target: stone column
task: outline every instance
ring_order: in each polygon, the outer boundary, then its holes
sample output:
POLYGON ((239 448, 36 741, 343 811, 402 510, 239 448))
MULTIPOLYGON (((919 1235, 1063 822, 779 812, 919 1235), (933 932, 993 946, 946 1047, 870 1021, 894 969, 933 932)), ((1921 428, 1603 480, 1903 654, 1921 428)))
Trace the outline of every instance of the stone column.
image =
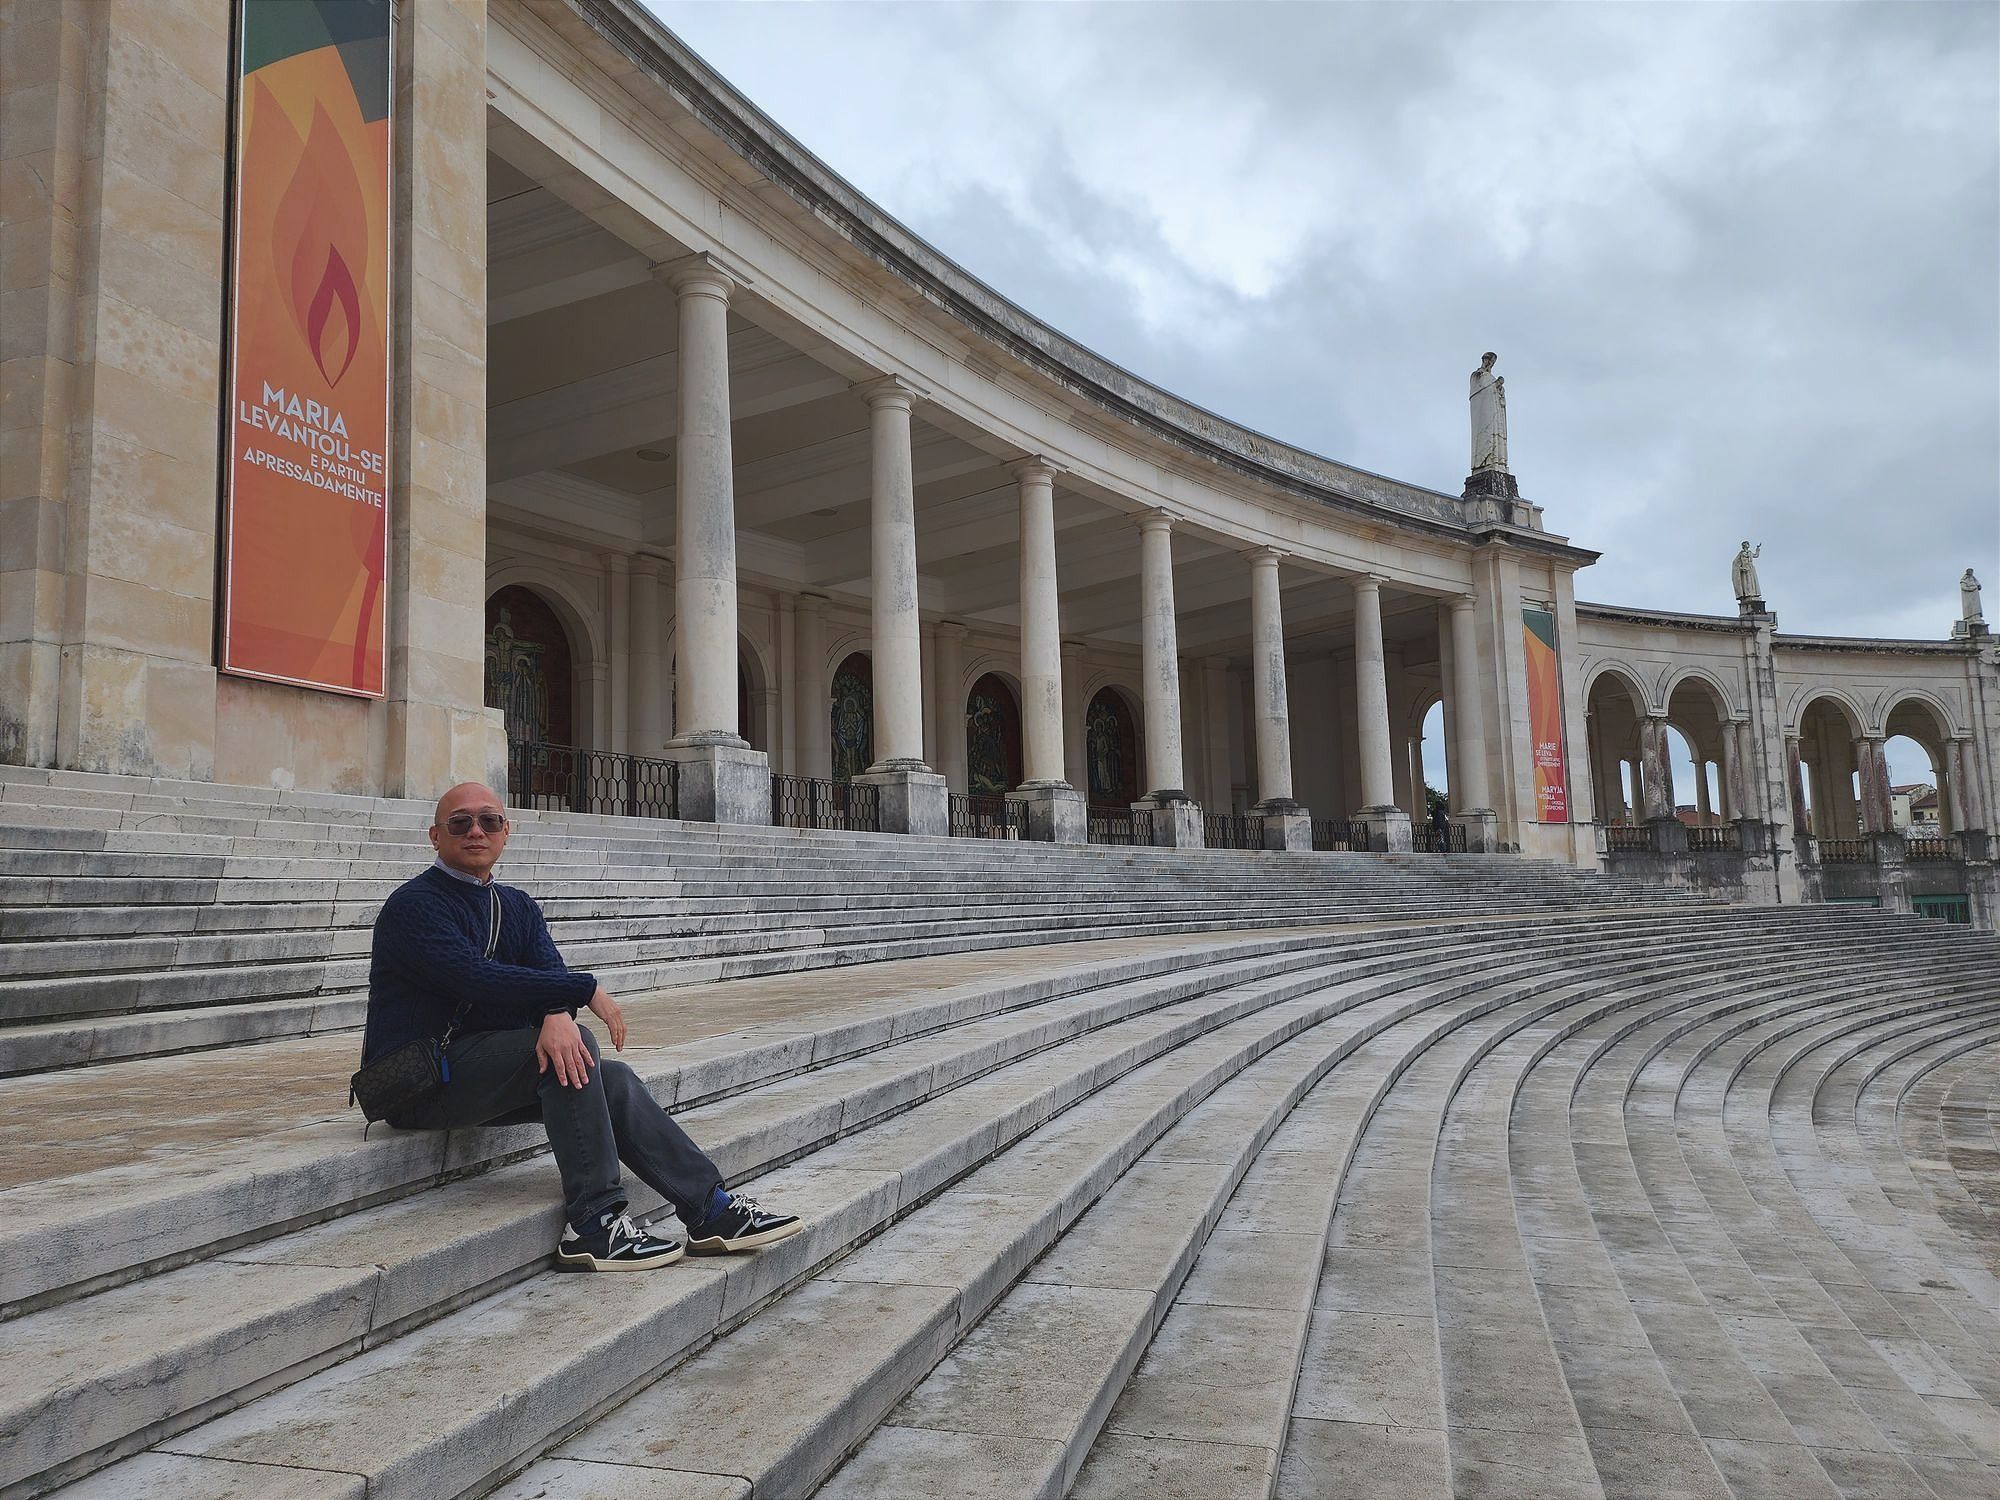
POLYGON ((1251 654, 1250 669, 1254 749, 1259 800, 1251 810, 1263 818, 1265 848, 1311 850, 1310 814, 1293 796, 1289 715, 1278 550, 1266 547, 1250 553, 1251 654))
POLYGON ((1805 794, 1805 780, 1799 736, 1789 734, 1785 739, 1786 758, 1792 821, 1795 837, 1804 839, 1808 834, 1810 817, 1805 794))
POLYGON ((678 434, 676 444, 678 706, 681 721, 668 753, 679 763, 679 811, 686 819, 768 825, 771 815, 768 758, 747 746, 737 721, 738 621, 727 314, 734 283, 708 256, 697 255, 660 269, 678 301, 678 434))
POLYGON ((1709 826, 1714 820, 1708 771, 1709 763, 1705 760, 1696 760, 1693 764, 1696 786, 1696 797, 1697 819, 1701 826, 1709 826))
POLYGON ((1141 646, 1146 775, 1149 790, 1133 811, 1149 815, 1152 844, 1164 847, 1201 847, 1205 839, 1201 810, 1185 789, 1177 631, 1171 535, 1172 517, 1155 510, 1141 517, 1141 646))
POLYGON ((1088 772, 1085 689, 1088 679, 1084 662, 1085 648, 1081 642, 1065 641, 1062 645, 1064 762, 1066 779, 1088 802, 1088 772))
POLYGON ((1668 724, 1664 718, 1648 715, 1640 723, 1640 741, 1646 820, 1652 831, 1653 848, 1657 853, 1684 853, 1687 846, 1686 830, 1676 815, 1676 800, 1667 734, 1668 724))
POLYGON ((1020 512, 1020 593, 1024 783, 1008 796, 1025 804, 1028 838, 1046 841, 1081 844, 1088 835, 1082 795, 1064 778, 1064 706, 1053 500, 1054 468, 1041 459, 1032 459, 1015 466, 1020 512))
POLYGON ((661 560, 641 555, 631 565, 629 584, 631 639, 628 660, 630 711, 630 754, 652 758, 663 757, 670 734, 665 705, 666 661, 662 652, 661 560))
POLYGON ((965 685, 963 681, 963 652, 969 629, 963 623, 948 620, 940 622, 936 629, 937 645, 934 668, 937 721, 938 770, 945 776, 949 790, 964 794, 968 789, 965 685))
POLYGON ((871 608, 875 761, 857 781, 878 787, 881 832, 943 836, 948 830, 947 783, 923 761, 923 679, 915 530, 911 422, 913 389, 893 377, 865 388, 871 412, 871 608))
POLYGON ((630 753, 630 721, 631 703, 630 682, 631 636, 629 559, 622 552, 605 555, 606 634, 609 645, 609 703, 607 716, 608 734, 600 748, 615 753, 630 753))
POLYGON ((1394 805, 1386 676, 1381 623, 1380 578, 1364 576, 1351 580, 1355 602, 1356 709, 1362 803, 1355 818, 1369 826, 1370 849, 1394 852, 1406 851, 1411 847, 1409 817, 1394 805))
POLYGON ((796 605, 791 595, 775 594, 773 600, 774 627, 773 654, 777 664, 777 677, 772 693, 772 721, 776 727, 776 738, 771 753, 773 769, 796 775, 798 762, 797 693, 794 685, 798 676, 796 657, 796 605))
POLYGON ((828 600, 816 594, 800 594, 796 602, 794 655, 797 740, 796 769, 801 777, 824 780, 831 776, 830 686, 827 675, 824 608, 828 600))
POLYGON ((1967 794, 1966 779, 1968 741, 1952 738, 1944 743, 1944 785, 1941 789, 1941 810, 1948 820, 1947 833, 1961 834, 1975 826, 1971 811, 1972 800, 1967 794))
POLYGON ((1217 656, 1202 659, 1202 714, 1207 778, 1206 803, 1224 811, 1231 810, 1232 775, 1230 762, 1228 670, 1227 658, 1217 656))
POLYGON ((1498 848, 1497 816, 1492 805, 1479 687, 1480 677, 1477 649, 1476 598, 1468 593, 1449 599, 1452 675, 1446 709, 1447 727, 1455 744, 1459 775, 1463 785, 1451 786, 1452 813, 1465 828, 1468 852, 1492 852, 1498 848))
POLYGON ((1863 737, 1857 744, 1857 768, 1859 774, 1863 831, 1872 834, 1894 833, 1893 815, 1887 761, 1883 739, 1876 737, 1863 737))

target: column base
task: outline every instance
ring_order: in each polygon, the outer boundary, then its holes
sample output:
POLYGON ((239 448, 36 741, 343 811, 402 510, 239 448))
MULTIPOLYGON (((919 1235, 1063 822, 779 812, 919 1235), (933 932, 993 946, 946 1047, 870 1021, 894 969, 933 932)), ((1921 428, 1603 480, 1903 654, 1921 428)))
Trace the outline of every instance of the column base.
POLYGON ((1266 850, 1292 852, 1312 852, 1311 816, 1308 809, 1289 798, 1275 798, 1252 806, 1251 813, 1263 819, 1263 846, 1266 850))
POLYGON ((1765 855, 1770 853, 1774 847, 1769 826, 1755 818, 1744 817, 1731 820, 1737 832, 1738 850, 1745 855, 1765 855))
POLYGON ((1360 808, 1354 816, 1353 821, 1367 827, 1369 852, 1404 853, 1412 851, 1412 829, 1409 815, 1395 805, 1360 808))
MULTIPOLYGON (((1476 809, 1462 814, 1454 821, 1464 830, 1467 853, 1496 853, 1499 849, 1497 813, 1488 809, 1476 809)), ((1601 827, 1598 836, 1602 844, 1601 827)))
POLYGON ((1868 834, 1876 866, 1878 899, 1882 910, 1907 914, 1913 910, 1906 882, 1906 839, 1901 835, 1891 832, 1868 834))
POLYGON ((485 735, 485 757, 487 785, 499 798, 503 806, 509 805, 510 794, 517 790, 525 792, 526 788, 510 788, 508 782, 510 763, 510 749, 507 737, 504 708, 489 707, 484 710, 486 720, 485 735))
POLYGON ((1008 800, 1022 806, 1025 823, 1026 840, 1062 844, 1085 844, 1088 836, 1087 815, 1083 796, 1065 781, 1027 783, 1006 794, 1008 800))
POLYGON ((1657 816, 1647 820, 1651 831, 1653 852, 1660 854, 1685 854, 1688 850, 1687 828, 1678 818, 1657 816))
POLYGON ((880 832, 942 837, 949 833, 949 791, 946 778, 918 762, 910 765, 869 771, 853 778, 855 784, 877 787, 880 832))
POLYGON ((770 775, 768 756, 739 742, 733 744, 723 740, 698 740, 691 743, 671 742, 663 757, 677 764, 677 816, 685 820, 733 824, 770 825, 772 818, 770 775))
POLYGON ((1201 806, 1184 793, 1176 792, 1155 793, 1132 804, 1134 815, 1143 814, 1150 820, 1151 836, 1145 842, 1157 848, 1205 848, 1205 828, 1201 806))

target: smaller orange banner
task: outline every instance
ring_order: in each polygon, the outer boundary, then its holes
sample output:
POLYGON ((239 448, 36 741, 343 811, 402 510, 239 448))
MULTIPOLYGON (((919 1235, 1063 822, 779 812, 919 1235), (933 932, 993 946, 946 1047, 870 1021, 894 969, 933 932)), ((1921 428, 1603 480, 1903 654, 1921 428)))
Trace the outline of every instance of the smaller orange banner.
POLYGON ((1568 822, 1565 746, 1562 723, 1562 698, 1554 614, 1548 610, 1524 606, 1523 619, 1532 761, 1534 768, 1537 821, 1546 822, 1568 822))

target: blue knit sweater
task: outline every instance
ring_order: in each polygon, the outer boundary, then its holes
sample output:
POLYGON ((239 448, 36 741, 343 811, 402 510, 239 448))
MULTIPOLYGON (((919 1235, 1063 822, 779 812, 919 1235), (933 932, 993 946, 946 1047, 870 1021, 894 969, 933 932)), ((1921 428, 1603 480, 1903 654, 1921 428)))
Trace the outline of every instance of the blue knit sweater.
POLYGON ((522 890, 498 885, 503 907, 502 933, 493 960, 484 958, 490 919, 489 888, 458 880, 432 866, 394 891, 377 916, 373 931, 369 1000, 363 1045, 364 1063, 419 1037, 441 1037, 460 1003, 470 1001, 460 1033, 536 1027, 552 1011, 574 1012, 588 1004, 598 985, 592 974, 566 970, 537 903, 522 890))

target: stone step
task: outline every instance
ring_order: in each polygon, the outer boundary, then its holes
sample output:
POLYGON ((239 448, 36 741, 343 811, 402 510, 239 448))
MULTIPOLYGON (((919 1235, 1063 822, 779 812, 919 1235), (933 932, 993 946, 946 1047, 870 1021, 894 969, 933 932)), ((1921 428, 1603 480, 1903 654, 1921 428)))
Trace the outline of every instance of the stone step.
MULTIPOLYGON (((1671 1138, 1672 1101, 1687 1061, 1767 1024, 1786 1025, 1800 1013, 1788 998, 1638 1033, 1604 1052, 1576 1084, 1572 1115, 1607 1135, 1604 1157, 1577 1154, 1579 1180, 1598 1226, 1619 1226, 1610 1246, 1612 1265, 1660 1362, 1723 1476, 1738 1493, 1761 1488, 1801 1494, 1834 1494, 1863 1481, 1919 1493, 1924 1483, 1893 1455, 1822 1365, 1774 1345, 1769 1335, 1791 1333, 1791 1321, 1842 1317, 1839 1299, 1824 1292, 1812 1299, 1795 1250, 1782 1234, 1765 1235, 1764 1252, 1793 1273, 1766 1286, 1733 1254, 1713 1224, 1671 1138)), ((1848 992, 1864 996, 1881 985, 1864 972, 1848 992)), ((1976 975, 1965 983, 1971 995, 1991 986, 1976 975)), ((1849 1014, 1874 1003, 1860 998, 1844 1003, 1849 1014)))
MULTIPOLYGON (((469 1493, 536 1453, 561 1431, 793 1286, 863 1236, 908 1213, 1001 1150, 1033 1198, 1048 1206, 1046 1233, 1071 1220, 1168 1126, 1255 1060, 1346 1007, 1346 1000, 1308 993, 1196 1033, 1137 1050, 1107 1027, 1091 1057, 1080 1042, 1007 1067, 747 1184, 771 1200, 804 1207, 813 1217, 807 1232, 759 1257, 648 1278, 631 1294, 609 1299, 581 1278, 545 1273, 167 1441, 162 1451, 185 1458, 275 1463, 364 1475, 373 1495, 430 1495, 469 1493), (522 1335, 525 1321, 548 1330, 537 1346, 544 1364, 524 1392, 517 1362, 494 1356, 522 1335)), ((939 1290, 925 1287, 917 1295, 875 1301, 849 1324, 855 1334, 922 1333, 939 1290)), ((754 1406, 772 1428, 786 1419, 769 1391, 754 1406)), ((113 1493, 128 1481, 115 1466, 101 1477, 113 1493)), ((750 1326, 775 1328, 775 1307, 750 1326)))
MULTIPOLYGON (((512 1280, 541 1260, 554 1226, 545 1169, 507 1168, 484 1198, 476 1182, 443 1190, 470 1207, 439 1207, 443 1229, 421 1203, 406 1202, 91 1298, 79 1309, 59 1308, 30 1319, 17 1332, 38 1351, 36 1374, 9 1404, 18 1414, 62 1406, 39 1382, 54 1370, 73 1403, 101 1390, 167 1390, 150 1368, 206 1372, 173 1385, 183 1411, 197 1411, 287 1372, 297 1373, 363 1335, 373 1342, 479 1289, 512 1280), (139 1316, 163 1298, 196 1329, 146 1367, 117 1372, 78 1363, 83 1354, 104 1353, 94 1331, 139 1316), (286 1268, 290 1262, 348 1269, 305 1283, 275 1275, 262 1298, 246 1297, 240 1316, 218 1316, 214 1306, 235 1306, 233 1288, 245 1264, 286 1268), (377 1278, 373 1318, 362 1335, 351 1331, 359 1282, 372 1264, 377 1278), (459 1284, 439 1267, 464 1265, 474 1268, 470 1281, 459 1284), (383 1238, 408 1254, 382 1260, 383 1238), (414 1306, 412 1287, 421 1287, 431 1302, 414 1306), (539 1193, 539 1204, 524 1207, 521 1196, 539 1193), (191 1390, 203 1378, 222 1385, 191 1390)), ((1049 1041, 1050 1019, 1029 1011, 923 1042, 906 1043, 689 1114, 686 1119, 732 1173, 757 1170, 829 1132, 824 1122, 839 1119, 841 1130, 871 1119, 856 1098, 905 1104, 923 1095, 920 1079, 960 1081, 971 1068, 967 1057, 1003 1057, 1049 1041)), ((1296 957, 1286 955, 1284 983, 1260 982, 1260 1005, 1340 974, 1350 989, 1369 968, 1360 962, 1300 971, 1296 957)), ((149 1409, 130 1400, 86 1414, 67 1406, 62 1431, 79 1443, 149 1409)), ((1064 1035, 1123 1016, 1137 1003, 1169 1000, 1175 992, 1102 999, 1089 1014, 1063 1016, 1064 1035)), ((1454 973, 1493 981, 1493 960, 1476 953, 1455 964, 1436 961, 1423 971, 1433 987, 1454 973)), ((1396 953, 1377 956, 1374 991, 1386 993, 1410 980, 1396 953)), ((1211 1013, 1223 1021, 1239 1007, 1225 997, 1211 1013)), ((116 1431, 97 1448, 116 1447, 116 1431)), ((1216 983, 1242 975, 1217 974, 1216 983)))

